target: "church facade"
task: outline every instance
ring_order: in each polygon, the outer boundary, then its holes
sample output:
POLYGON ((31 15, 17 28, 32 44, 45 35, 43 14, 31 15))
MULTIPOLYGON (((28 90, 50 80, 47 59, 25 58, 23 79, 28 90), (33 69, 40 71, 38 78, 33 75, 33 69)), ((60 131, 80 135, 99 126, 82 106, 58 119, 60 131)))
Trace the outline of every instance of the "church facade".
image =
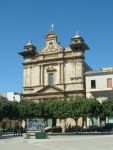
POLYGON ((45 47, 38 51, 36 49, 32 42, 28 42, 24 47, 23 51, 19 53, 24 58, 23 65, 24 70, 23 81, 23 90, 22 95, 23 99, 29 100, 38 101, 46 99, 55 99, 72 97, 79 96, 85 96, 85 72, 91 70, 91 69, 85 62, 85 57, 84 55, 85 51, 89 49, 89 48, 82 37, 77 33, 71 40, 69 48, 65 48, 60 45, 57 39, 57 35, 52 28, 48 33, 45 38, 45 47))

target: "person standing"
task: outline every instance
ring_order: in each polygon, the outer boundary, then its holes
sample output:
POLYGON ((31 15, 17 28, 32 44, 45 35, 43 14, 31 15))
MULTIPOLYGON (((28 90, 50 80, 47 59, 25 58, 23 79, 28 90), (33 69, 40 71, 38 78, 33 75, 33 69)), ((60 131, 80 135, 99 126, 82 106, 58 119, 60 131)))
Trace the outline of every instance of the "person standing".
POLYGON ((14 129, 14 136, 17 136, 17 126, 15 126, 14 129))
POLYGON ((20 133, 22 137, 23 135, 23 127, 21 125, 20 129, 20 133))

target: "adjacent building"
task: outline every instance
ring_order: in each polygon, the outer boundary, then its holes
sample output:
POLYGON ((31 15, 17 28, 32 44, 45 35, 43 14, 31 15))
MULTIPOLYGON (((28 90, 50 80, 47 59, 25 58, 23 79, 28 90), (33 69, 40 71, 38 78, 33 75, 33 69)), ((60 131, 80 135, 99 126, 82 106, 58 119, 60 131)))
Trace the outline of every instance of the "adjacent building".
MULTIPOLYGON (((102 68, 98 71, 89 71, 85 73, 86 92, 86 98, 95 98, 101 102, 105 100, 110 97, 113 97, 113 67, 108 67, 106 68, 102 68)), ((93 118, 93 125, 99 125, 97 126, 104 125, 106 123, 113 123, 113 117, 109 117, 99 116, 100 117, 93 118)), ((87 118, 87 124, 88 126, 92 125, 91 119, 87 118)))
POLYGON ((110 67, 106 68, 102 68, 101 70, 97 71, 90 71, 85 73, 86 90, 86 97, 88 98, 92 98, 94 97, 101 101, 104 100, 109 97, 113 97, 113 67, 110 67))
POLYGON ((12 101, 18 101, 19 102, 21 98, 20 95, 20 93, 14 92, 7 92, 5 93, 1 93, 0 96, 7 100, 12 101))

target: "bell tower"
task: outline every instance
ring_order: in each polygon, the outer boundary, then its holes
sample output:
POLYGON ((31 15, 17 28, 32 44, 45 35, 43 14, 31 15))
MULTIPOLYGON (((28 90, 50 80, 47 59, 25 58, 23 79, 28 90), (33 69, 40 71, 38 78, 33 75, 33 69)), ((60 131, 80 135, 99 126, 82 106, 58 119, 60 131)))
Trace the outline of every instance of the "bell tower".
POLYGON ((85 55, 84 57, 85 50, 89 50, 89 49, 88 45, 84 42, 84 40, 79 34, 79 32, 76 32, 75 36, 71 39, 71 42, 70 47, 73 52, 74 55, 75 53, 76 57, 74 60, 75 62, 75 67, 76 69, 75 74, 75 78, 73 80, 75 79, 75 82, 78 82, 81 87, 82 90, 83 88, 84 94, 85 96, 85 72, 86 64, 84 60, 85 60, 85 55))
POLYGON ((19 54, 25 58, 23 59, 26 59, 34 57, 36 53, 36 48, 33 44, 32 41, 30 41, 24 46, 24 50, 21 52, 17 54, 19 54))
POLYGON ((70 48, 75 51, 82 51, 89 50, 89 48, 86 43, 85 43, 83 38, 79 35, 79 32, 76 32, 76 34, 71 40, 70 48))

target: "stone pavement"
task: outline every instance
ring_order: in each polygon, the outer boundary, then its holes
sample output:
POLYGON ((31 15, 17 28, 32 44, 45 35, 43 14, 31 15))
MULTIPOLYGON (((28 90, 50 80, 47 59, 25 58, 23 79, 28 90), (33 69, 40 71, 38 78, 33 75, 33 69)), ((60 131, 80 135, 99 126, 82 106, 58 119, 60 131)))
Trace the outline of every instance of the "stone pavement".
POLYGON ((48 139, 23 139, 23 137, 16 137, 9 135, 11 136, 2 136, 0 139, 0 150, 113 150, 113 135, 92 135, 94 136, 88 135, 84 135, 86 136, 81 135, 77 136, 76 135, 66 136, 67 135, 60 136, 49 136, 48 139))

